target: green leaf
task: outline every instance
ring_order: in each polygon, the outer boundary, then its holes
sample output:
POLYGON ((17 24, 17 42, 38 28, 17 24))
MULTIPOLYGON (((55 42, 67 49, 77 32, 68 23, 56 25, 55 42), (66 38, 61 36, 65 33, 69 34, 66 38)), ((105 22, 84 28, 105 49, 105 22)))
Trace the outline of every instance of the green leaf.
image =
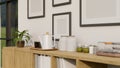
POLYGON ((20 41, 22 41, 24 37, 24 41, 26 41, 28 44, 28 40, 29 41, 31 37, 29 33, 28 34, 28 30, 22 30, 24 31, 19 32, 21 31, 15 31, 14 38, 15 36, 14 40, 15 42, 20 41))

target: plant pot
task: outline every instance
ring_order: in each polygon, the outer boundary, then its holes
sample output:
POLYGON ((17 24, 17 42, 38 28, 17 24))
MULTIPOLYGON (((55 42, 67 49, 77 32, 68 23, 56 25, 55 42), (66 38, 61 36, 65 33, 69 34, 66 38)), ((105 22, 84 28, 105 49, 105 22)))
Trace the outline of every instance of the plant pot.
POLYGON ((25 41, 17 41, 17 47, 24 47, 25 43, 25 41))

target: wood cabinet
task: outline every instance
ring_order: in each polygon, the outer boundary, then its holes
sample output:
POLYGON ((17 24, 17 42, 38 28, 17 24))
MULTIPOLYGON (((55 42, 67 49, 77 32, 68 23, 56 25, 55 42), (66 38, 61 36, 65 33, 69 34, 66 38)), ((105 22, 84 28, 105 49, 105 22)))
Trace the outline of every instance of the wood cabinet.
POLYGON ((9 47, 5 47, 7 48, 3 48, 2 53, 2 64, 3 68, 35 68, 35 54, 44 55, 50 56, 51 58, 51 68, 57 68, 57 58, 62 58, 75 60, 76 62, 76 68, 107 68, 107 66, 108 64, 113 65, 115 65, 120 66, 120 58, 109 57, 101 56, 93 55, 85 53, 72 52, 56 51, 45 51, 33 50, 29 48, 23 48, 9 47))
POLYGON ((2 53, 2 68, 15 68, 14 64, 15 65, 14 57, 15 59, 14 52, 14 48, 12 47, 8 47, 10 48, 3 48, 2 53))
POLYGON ((3 68, 32 68, 32 64, 31 59, 32 61, 31 56, 30 48, 23 48, 9 47, 5 47, 7 48, 3 48, 2 60, 2 64, 3 68))
MULTIPOLYGON (((104 64, 104 62, 100 63, 96 60, 97 59, 101 58, 99 57, 95 58, 95 61, 93 58, 94 58, 95 55, 91 55, 86 53, 70 52, 62 51, 45 51, 31 50, 34 57, 35 54, 47 55, 51 56, 51 65, 52 67, 50 68, 57 68, 57 59, 58 57, 61 58, 69 59, 77 61, 76 62, 76 68, 107 68, 107 64, 104 64), (94 61, 90 61, 93 59, 94 61)), ((103 57, 102 57, 103 59, 105 58, 103 57)), ((33 61, 35 61, 34 59, 33 61)))
POLYGON ((15 48, 15 68, 31 68, 32 67, 31 64, 32 66, 31 62, 32 64, 31 59, 31 53, 29 48, 15 48))

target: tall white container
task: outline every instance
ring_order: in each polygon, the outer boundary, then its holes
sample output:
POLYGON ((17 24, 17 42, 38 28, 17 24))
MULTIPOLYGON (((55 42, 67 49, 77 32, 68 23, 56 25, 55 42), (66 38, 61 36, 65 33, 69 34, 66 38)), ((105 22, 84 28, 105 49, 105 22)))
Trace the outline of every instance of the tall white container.
POLYGON ((61 51, 66 51, 67 41, 67 37, 69 36, 61 36, 58 46, 58 49, 61 51))
POLYGON ((76 51, 77 45, 76 37, 73 36, 69 36, 67 39, 67 49, 66 47, 67 51, 76 51))

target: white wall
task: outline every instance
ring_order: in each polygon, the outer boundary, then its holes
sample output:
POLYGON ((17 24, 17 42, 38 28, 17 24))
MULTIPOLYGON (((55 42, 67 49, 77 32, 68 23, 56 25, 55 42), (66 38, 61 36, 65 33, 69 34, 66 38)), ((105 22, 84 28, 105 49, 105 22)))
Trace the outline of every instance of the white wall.
POLYGON ((33 37, 34 42, 35 41, 38 41, 38 37, 41 33, 42 34, 46 32, 50 32, 51 34, 52 30, 52 14, 55 13, 70 11, 72 12, 72 34, 78 36, 79 40, 80 43, 85 44, 94 44, 99 41, 109 41, 120 42, 120 26, 113 26, 97 27, 80 27, 79 24, 79 0, 72 0, 72 4, 70 5, 63 6, 57 7, 52 7, 52 0, 46 0, 46 14, 45 18, 31 19, 27 19, 27 0, 18 0, 19 5, 18 9, 19 13, 18 11, 19 17, 18 16, 19 20, 18 18, 19 26, 19 30, 25 30, 25 29, 29 30, 29 31, 33 37))

